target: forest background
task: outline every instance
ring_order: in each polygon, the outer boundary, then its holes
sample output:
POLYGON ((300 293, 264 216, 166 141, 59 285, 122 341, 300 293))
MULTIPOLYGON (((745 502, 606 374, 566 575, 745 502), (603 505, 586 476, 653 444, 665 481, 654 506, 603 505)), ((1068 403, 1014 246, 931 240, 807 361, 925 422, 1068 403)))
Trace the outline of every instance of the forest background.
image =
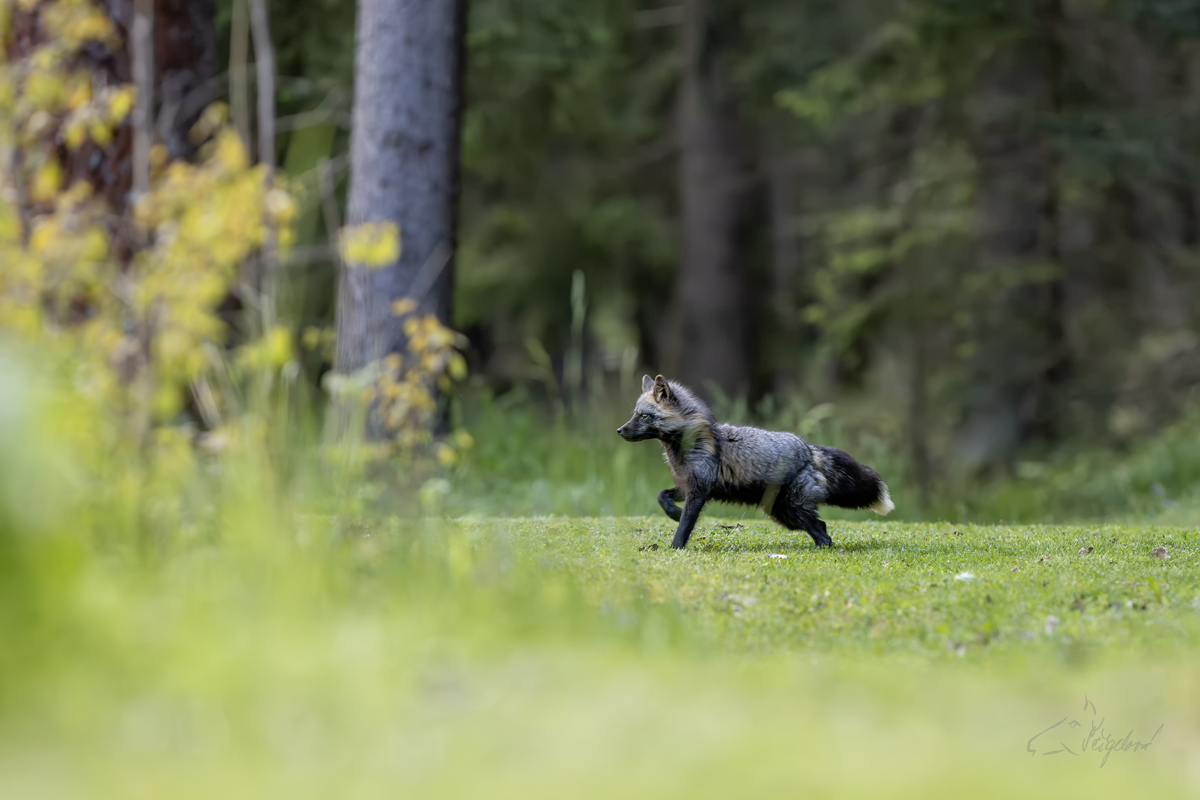
MULTIPOLYGON (((386 304, 417 289, 419 312, 437 319, 429 357, 456 379, 410 408, 415 440, 439 439, 438 493, 462 513, 649 514, 662 471, 652 447, 625 448, 612 432, 626 414, 643 371, 670 375, 699 389, 725 418, 785 429, 850 450, 885 474, 907 519, 1186 519, 1196 508, 1199 348, 1196 302, 1200 255, 1197 118, 1200 110, 1200 5, 1188 2, 1041 0, 993 4, 954 2, 692 2, 666 6, 623 0, 448 3, 445 41, 429 36, 424 80, 443 93, 436 152, 448 170, 436 202, 425 203, 420 175, 358 202, 351 200, 356 8, 353 2, 64 3, 62 47, 71 76, 40 83, 38 4, 13 3, 7 37, 13 78, 18 238, 37 247, 77 221, 31 231, 82 176, 107 205, 93 214, 122 276, 155 234, 130 232, 141 162, 182 171, 222 129, 239 134, 247 167, 264 172, 268 216, 195 296, 205 325, 184 324, 192 345, 231 352, 258 337, 305 390, 314 430, 328 390, 366 363, 364 308, 338 310, 339 292, 383 297, 386 304), (356 276, 350 229, 372 214, 410 219, 406 230, 365 227, 359 254, 395 263, 355 289, 339 285, 339 267, 356 276), (152 18, 139 74, 133 19, 152 18)), ((141 426, 212 433, 229 392, 201 373, 210 357, 182 350, 148 378, 141 426)), ((153 312, 112 306, 101 354, 131 386, 141 363, 164 359, 153 312)), ((9 286, 12 302, 55 294, 55 322, 68 328, 102 308, 72 278, 59 284, 9 286)), ((364 154, 359 173, 384 177, 425 157, 415 149, 395 164, 364 154)), ((390 107, 386 94, 362 81, 358 114, 390 107)), ((386 347, 400 353, 410 337, 394 324, 386 347)), ((388 393, 399 398, 408 368, 396 366, 388 393)), ((185 265, 174 290, 181 303, 191 290, 185 265)))
MULTIPOLYGON (((1197 277, 1200 272, 1200 5, 1188 2, 1045 0, 1014 2, 691 2, 675 5, 616 0, 526 2, 474 0, 467 15, 459 245, 446 321, 469 337, 470 389, 460 397, 462 420, 481 443, 454 486, 462 507, 526 513, 649 513, 661 470, 653 453, 624 454, 612 429, 623 420, 643 370, 673 376, 702 390, 726 417, 787 429, 846 448, 886 473, 911 517, 1002 519, 1187 516, 1196 501, 1200 341, 1197 337, 1197 277)), ((298 326, 329 326, 336 264, 319 256, 330 239, 316 175, 322 159, 345 165, 353 72, 353 2, 324 1, 273 7, 285 133, 280 133, 279 167, 309 190, 299 224, 291 306, 298 326)), ((219 5, 217 46, 225 48, 229 10, 219 5)), ((308 362, 313 381, 328 364, 308 362)))

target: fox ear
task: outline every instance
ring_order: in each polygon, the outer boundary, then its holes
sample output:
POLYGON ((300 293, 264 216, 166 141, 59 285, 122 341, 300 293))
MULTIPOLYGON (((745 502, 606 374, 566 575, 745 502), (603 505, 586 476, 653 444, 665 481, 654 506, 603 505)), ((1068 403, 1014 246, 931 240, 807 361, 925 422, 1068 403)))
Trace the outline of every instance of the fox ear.
POLYGON ((665 403, 673 401, 674 397, 667 381, 662 375, 658 375, 654 380, 653 386, 654 392, 654 401, 661 403, 665 403))
POLYGON ((642 385, 642 392, 645 393, 650 391, 653 387, 655 383, 654 379, 647 374, 643 376, 642 385))

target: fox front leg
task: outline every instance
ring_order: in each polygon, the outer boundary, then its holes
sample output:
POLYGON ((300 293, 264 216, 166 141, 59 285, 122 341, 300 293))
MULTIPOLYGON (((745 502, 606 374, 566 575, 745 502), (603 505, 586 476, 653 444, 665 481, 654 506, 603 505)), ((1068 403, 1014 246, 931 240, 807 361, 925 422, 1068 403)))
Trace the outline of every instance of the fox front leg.
POLYGON ((680 522, 672 542, 672 548, 677 549, 685 548, 697 522, 702 509, 708 498, 707 493, 693 490, 688 492, 680 522))
POLYGON ((658 495, 658 502, 660 506, 669 517, 674 521, 679 522, 682 514, 682 510, 677 504, 677 500, 681 499, 681 493, 678 487, 673 487, 661 491, 658 495))

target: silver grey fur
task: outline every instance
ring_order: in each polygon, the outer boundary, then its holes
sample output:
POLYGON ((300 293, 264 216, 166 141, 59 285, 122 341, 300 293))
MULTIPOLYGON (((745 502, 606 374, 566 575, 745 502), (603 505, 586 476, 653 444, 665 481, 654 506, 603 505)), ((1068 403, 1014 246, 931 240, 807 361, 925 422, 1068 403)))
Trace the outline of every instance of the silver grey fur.
POLYGON ((680 523, 672 546, 685 547, 704 504, 711 499, 759 506, 775 520, 789 529, 804 529, 820 547, 831 544, 826 527, 816 514, 817 505, 828 504, 851 508, 867 508, 885 515, 893 506, 886 486, 877 473, 835 448, 812 445, 796 434, 716 422, 707 406, 683 385, 646 376, 631 419, 617 431, 629 441, 660 439, 676 487, 659 492, 659 502, 667 514, 680 523), (682 512, 675 503, 679 501, 685 502, 682 512))

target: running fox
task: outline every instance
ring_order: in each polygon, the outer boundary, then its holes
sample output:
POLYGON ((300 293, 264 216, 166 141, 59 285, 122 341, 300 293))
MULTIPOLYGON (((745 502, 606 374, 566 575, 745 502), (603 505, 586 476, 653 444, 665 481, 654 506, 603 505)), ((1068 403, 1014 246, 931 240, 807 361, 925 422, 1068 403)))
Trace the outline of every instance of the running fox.
POLYGON ((832 546, 825 523, 817 517, 817 504, 868 510, 885 515, 895 508, 886 485, 878 474, 837 448, 811 445, 798 435, 716 422, 709 408, 686 388, 660 375, 653 379, 646 375, 632 417, 616 431, 627 441, 660 439, 676 486, 659 492, 658 502, 668 516, 679 522, 671 547, 685 548, 705 503, 710 499, 759 506, 774 520, 790 530, 805 530, 818 546, 832 546), (676 503, 685 502, 682 511, 676 503))

